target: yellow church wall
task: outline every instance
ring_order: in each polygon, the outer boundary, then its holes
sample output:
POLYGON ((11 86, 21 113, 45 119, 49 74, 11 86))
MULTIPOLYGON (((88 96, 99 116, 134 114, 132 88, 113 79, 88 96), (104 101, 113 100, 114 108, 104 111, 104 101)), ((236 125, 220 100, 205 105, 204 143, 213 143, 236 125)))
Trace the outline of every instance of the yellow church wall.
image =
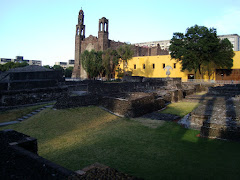
MULTIPOLYGON (((181 72, 181 64, 174 59, 171 59, 170 55, 161 55, 157 56, 148 56, 134 57, 130 60, 128 61, 128 65, 126 69, 126 71, 130 71, 132 72, 132 76, 142 76, 152 78, 163 78, 167 77, 166 72, 168 70, 164 70, 164 63, 166 68, 166 66, 171 66, 170 73, 172 73, 168 76, 172 78, 180 77, 183 79, 187 79, 188 77, 189 72, 185 71, 186 72, 181 72), (145 64, 145 68, 144 70, 144 66, 145 64)), ((120 67, 123 68, 122 64, 121 62, 120 67)))
MULTIPOLYGON (((174 78, 182 78, 183 81, 186 81, 188 78, 188 74, 194 74, 194 72, 184 71, 183 73, 181 70, 181 64, 174 59, 173 58, 172 60, 170 55, 161 55, 157 56, 146 56, 134 57, 130 60, 128 62, 127 67, 124 71, 130 71, 132 72, 132 76, 142 76, 152 78, 163 78, 167 77, 166 72, 168 70, 164 70, 164 63, 166 68, 166 66, 171 66, 170 73, 169 77, 174 78)), ((233 59, 233 65, 232 69, 240 69, 240 51, 235 51, 235 55, 233 59)), ((200 75, 197 72, 195 79, 201 79, 200 75)), ((209 78, 207 74, 205 74, 204 77, 205 80, 208 80, 209 78)), ((215 80, 215 74, 213 74, 210 79, 211 80, 215 80)), ((121 62, 119 67, 123 70, 123 63, 121 62)))
POLYGON ((240 69, 240 51, 235 51, 235 53, 234 51, 235 55, 233 59, 233 65, 232 69, 240 69))

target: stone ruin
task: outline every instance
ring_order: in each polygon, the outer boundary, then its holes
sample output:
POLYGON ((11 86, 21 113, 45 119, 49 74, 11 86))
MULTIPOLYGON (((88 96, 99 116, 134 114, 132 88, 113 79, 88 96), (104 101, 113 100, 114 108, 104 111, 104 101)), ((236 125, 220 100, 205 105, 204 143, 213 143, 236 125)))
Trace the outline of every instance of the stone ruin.
MULTIPOLYGON (((207 84, 195 84, 181 83, 181 79, 173 78, 175 79, 159 78, 128 77, 122 83, 102 83, 104 82, 93 83, 89 82, 79 85, 80 90, 83 86, 88 90, 88 94, 81 96, 69 96, 59 99, 55 106, 57 108, 64 108, 91 105, 98 105, 117 115, 127 117, 138 117, 162 109, 170 102, 185 101, 197 101, 201 103, 198 107, 179 123, 185 124, 185 127, 200 130, 202 137, 225 139, 240 141, 240 85, 224 85, 226 86, 207 84), (204 95, 196 95, 195 92, 208 91, 208 93, 204 95)), ((77 84, 73 88, 73 83, 70 88, 78 89, 77 84)))
POLYGON ((191 101, 196 101, 201 102, 200 106, 190 113, 188 117, 182 123, 186 125, 186 127, 200 130, 200 135, 203 137, 232 140, 240 141, 240 85, 224 85, 226 86, 210 87, 207 94, 203 95, 192 95, 186 98, 186 100, 191 101))
POLYGON ((89 81, 85 82, 80 82, 76 83, 69 84, 69 87, 75 91, 78 89, 83 90, 82 87, 85 87, 87 91, 87 94, 80 96, 65 96, 59 99, 54 107, 59 109, 64 108, 84 106, 93 105, 98 105, 117 115, 127 117, 138 117, 151 112, 159 110, 165 107, 167 103, 180 101, 186 96, 201 91, 206 90, 206 86, 198 84, 191 85, 183 84, 180 78, 174 78, 170 79, 164 78, 154 78, 132 77, 128 77, 128 78, 125 82, 115 83, 93 82, 89 81))
POLYGON ((50 101, 54 100, 58 98, 63 94, 67 92, 67 86, 64 86, 65 79, 63 77, 62 71, 57 71, 50 69, 45 68, 41 66, 32 65, 29 66, 11 69, 7 71, 0 74, 0 109, 12 108, 11 107, 16 106, 36 103, 50 101))
MULTIPOLYGON (((240 99, 239 94, 240 86, 210 87, 207 95, 192 95, 193 93, 207 90, 208 86, 196 84, 192 85, 182 83, 177 79, 145 79, 144 81, 138 82, 109 83, 95 82, 88 81, 69 84, 69 89, 75 90, 88 90, 87 94, 80 96, 76 96, 66 95, 58 100, 56 104, 56 108, 66 108, 93 105, 99 105, 119 115, 129 117, 136 117, 163 108, 167 103, 179 101, 184 99, 188 101, 200 101, 202 104, 190 114, 190 123, 189 127, 202 130, 200 136, 236 140, 240 141, 240 123, 239 119, 240 111, 240 99)), ((103 165, 95 164, 75 172, 62 167, 39 156, 37 152, 38 148, 36 139, 12 130, 5 130, 0 132, 0 173, 3 179, 22 179, 20 178, 30 179, 91 179, 99 177, 107 179, 116 179, 117 176, 120 179, 138 179, 120 172, 112 168, 103 165)))

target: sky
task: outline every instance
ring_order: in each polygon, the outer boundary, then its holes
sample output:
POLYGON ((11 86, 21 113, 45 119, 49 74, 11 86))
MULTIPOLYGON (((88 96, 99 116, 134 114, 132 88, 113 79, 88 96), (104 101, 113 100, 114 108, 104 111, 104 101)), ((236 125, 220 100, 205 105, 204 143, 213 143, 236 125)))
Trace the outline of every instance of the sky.
POLYGON ((24 56, 24 59, 35 60, 41 60, 43 65, 54 65, 55 62, 66 61, 70 59, 74 59, 75 43, 75 33, 79 10, 83 9, 84 13, 85 34, 87 38, 90 35, 97 36, 98 32, 98 20, 103 17, 109 18, 109 39, 116 41, 135 43, 164 40, 170 40, 175 32, 180 32, 185 33, 186 29, 196 24, 200 26, 205 26, 209 28, 216 27, 218 35, 232 34, 236 34, 240 35, 240 0, 100 0, 24 0, 0 0, 0 58, 9 58, 13 59, 17 56, 24 56))

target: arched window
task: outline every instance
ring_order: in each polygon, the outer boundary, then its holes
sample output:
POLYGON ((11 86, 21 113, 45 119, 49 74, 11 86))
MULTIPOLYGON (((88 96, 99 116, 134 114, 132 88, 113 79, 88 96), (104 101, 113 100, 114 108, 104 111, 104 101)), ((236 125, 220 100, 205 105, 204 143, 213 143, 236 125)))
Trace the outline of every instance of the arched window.
POLYGON ((77 35, 81 34, 80 33, 80 31, 78 27, 77 29, 77 35))
POLYGON ((107 29, 107 25, 108 24, 104 23, 104 30, 106 33, 107 29))

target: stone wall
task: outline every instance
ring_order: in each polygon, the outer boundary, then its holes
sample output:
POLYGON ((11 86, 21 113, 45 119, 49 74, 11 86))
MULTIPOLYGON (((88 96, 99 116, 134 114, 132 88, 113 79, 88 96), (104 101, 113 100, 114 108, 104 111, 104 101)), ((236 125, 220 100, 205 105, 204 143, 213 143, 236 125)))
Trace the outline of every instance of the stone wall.
POLYGON ((49 101, 55 100, 59 98, 68 93, 68 90, 66 86, 64 86, 62 87, 43 88, 28 90, 23 90, 5 91, 1 91, 0 94, 0 106, 4 107, 11 106, 23 105, 49 101))
POLYGON ((66 96, 59 98, 57 102, 55 103, 54 107, 58 109, 70 108, 77 107, 93 105, 99 105, 101 98, 101 96, 90 94, 86 94, 88 95, 78 96, 66 96))
POLYGON ((144 82, 138 82, 136 81, 140 81, 141 77, 137 78, 133 77, 135 78, 128 78, 128 82, 114 83, 97 83, 99 84, 93 83, 89 83, 88 86, 88 91, 89 93, 98 94, 110 94, 128 92, 142 92, 154 90, 160 87, 166 86, 169 83, 166 81, 161 81, 163 80, 156 81, 144 81, 144 78, 143 79, 144 82))
POLYGON ((101 106, 105 108, 118 115, 128 117, 137 117, 157 110, 161 109, 165 106, 165 102, 162 98, 158 98, 155 93, 129 93, 128 95, 124 94, 123 97, 119 98, 119 94, 114 97, 114 95, 110 96, 106 96, 102 98, 101 102, 101 106))
POLYGON ((37 153, 37 139, 28 136, 18 132, 11 130, 5 130, 0 132, 0 144, 1 142, 0 151, 0 173, 2 179, 65 179, 76 174, 75 172, 68 170, 41 157, 37 153))

